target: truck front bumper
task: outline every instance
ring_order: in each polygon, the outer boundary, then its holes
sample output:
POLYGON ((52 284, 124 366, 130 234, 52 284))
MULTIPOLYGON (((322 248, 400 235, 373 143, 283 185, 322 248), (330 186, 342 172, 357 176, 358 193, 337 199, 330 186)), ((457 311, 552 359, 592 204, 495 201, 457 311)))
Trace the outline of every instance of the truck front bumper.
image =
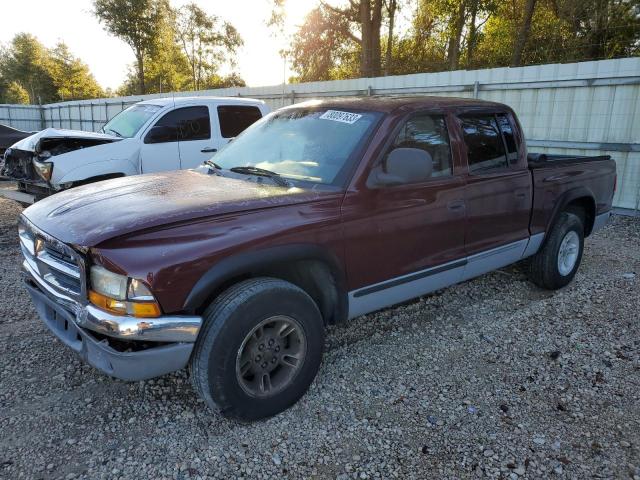
POLYGON ((77 353, 83 360, 104 373, 123 380, 134 381, 152 378, 184 368, 188 362, 202 321, 201 317, 175 317, 169 316, 152 319, 140 319, 124 316, 114 316, 92 306, 71 305, 59 302, 41 283, 40 279, 34 276, 25 268, 25 285, 41 318, 50 330, 65 344, 77 353), (110 344, 109 339, 144 342, 146 348, 135 351, 118 351, 110 344), (154 346, 152 342, 162 342, 154 346))

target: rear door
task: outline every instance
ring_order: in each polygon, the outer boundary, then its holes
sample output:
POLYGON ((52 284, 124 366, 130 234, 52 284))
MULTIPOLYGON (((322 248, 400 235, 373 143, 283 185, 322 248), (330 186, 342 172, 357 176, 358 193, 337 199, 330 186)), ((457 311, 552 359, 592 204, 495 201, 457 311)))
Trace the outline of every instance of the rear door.
POLYGON ((517 144, 515 132, 517 127, 509 112, 493 111, 473 112, 458 114, 458 124, 461 130, 463 140, 463 149, 468 165, 465 192, 466 216, 465 248, 467 255, 471 256, 500 247, 505 247, 502 252, 495 252, 498 258, 494 259, 501 261, 516 255, 518 250, 529 237, 529 222, 532 199, 531 176, 526 164, 526 160, 522 146, 517 144), (509 247, 516 245, 512 252, 509 247))
POLYGON ((219 105, 216 107, 220 136, 220 146, 224 145, 237 136, 263 116, 261 110, 256 105, 235 105, 229 104, 227 105, 219 105))

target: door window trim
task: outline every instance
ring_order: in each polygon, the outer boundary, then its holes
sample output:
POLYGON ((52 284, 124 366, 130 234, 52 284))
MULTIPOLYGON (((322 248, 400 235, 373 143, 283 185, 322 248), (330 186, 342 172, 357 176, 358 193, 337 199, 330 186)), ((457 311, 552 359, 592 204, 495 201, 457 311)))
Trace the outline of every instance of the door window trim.
POLYGON ((401 117, 388 136, 378 154, 370 162, 365 176, 366 178, 365 184, 368 189, 373 190, 390 190, 411 189, 434 184, 449 182, 458 178, 461 172, 457 172, 457 165, 454 158, 454 151, 452 143, 452 131, 449 111, 437 108, 433 109, 428 109, 412 111, 401 117), (377 185, 372 183, 371 178, 373 172, 376 167, 382 164, 385 156, 390 152, 390 148, 393 143, 406 123, 413 118, 422 115, 440 116, 444 119, 449 145, 451 175, 432 177, 422 181, 393 185, 377 185))
POLYGON ((211 120, 212 117, 209 105, 203 104, 188 104, 184 105, 178 106, 165 112, 159 112, 157 116, 149 124, 141 138, 144 145, 154 144, 161 144, 200 141, 208 141, 214 139, 216 137, 211 120), (157 126, 158 122, 168 115, 170 114, 188 108, 203 108, 207 110, 207 114, 209 117, 209 135, 207 138, 197 139, 183 139, 175 138, 177 139, 164 142, 147 142, 147 137, 153 128, 157 126))
POLYGON ((516 162, 509 161, 509 154, 508 149, 504 135, 497 118, 498 115, 506 115, 513 132, 515 141, 515 130, 512 123, 509 118, 511 113, 503 110, 491 110, 489 111, 479 111, 459 112, 455 114, 459 129, 461 142, 464 147, 465 159, 468 175, 473 176, 487 176, 502 173, 507 173, 513 169, 512 167, 518 165, 519 156, 520 152, 516 141, 516 162), (504 152, 505 160, 505 166, 493 168, 489 170, 477 172, 472 172, 469 160, 469 152, 467 144, 464 138, 464 130, 463 126, 464 120, 462 117, 493 117, 500 136, 504 152))

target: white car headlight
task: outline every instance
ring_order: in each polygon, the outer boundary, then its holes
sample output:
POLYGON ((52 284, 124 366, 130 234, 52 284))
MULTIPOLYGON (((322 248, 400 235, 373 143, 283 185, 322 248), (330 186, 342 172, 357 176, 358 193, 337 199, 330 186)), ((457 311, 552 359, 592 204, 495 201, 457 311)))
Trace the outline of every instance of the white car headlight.
POLYGON ((53 162, 41 162, 37 160, 33 159, 32 164, 37 174, 46 181, 50 181, 52 174, 53 166, 53 162))

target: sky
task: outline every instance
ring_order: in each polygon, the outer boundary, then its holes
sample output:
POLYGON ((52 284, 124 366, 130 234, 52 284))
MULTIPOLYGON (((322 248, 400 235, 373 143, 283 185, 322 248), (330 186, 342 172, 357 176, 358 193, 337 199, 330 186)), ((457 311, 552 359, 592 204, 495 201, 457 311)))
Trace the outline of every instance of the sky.
MULTIPOLYGON (((7 44, 16 33, 25 32, 33 34, 47 47, 53 47, 60 39, 68 45, 72 53, 87 64, 99 83, 105 88, 117 89, 125 79, 128 65, 134 63, 134 57, 129 45, 107 33, 91 12, 92 0, 14 0, 2 2, 2 26, 0 30, 0 43, 7 44)), ((263 86, 280 84, 292 74, 278 53, 284 47, 283 40, 272 36, 273 29, 269 29, 265 24, 271 13, 271 0, 195 0, 198 5, 206 11, 232 23, 238 30, 245 42, 244 46, 237 55, 238 63, 237 69, 249 86, 263 86)), ((298 25, 302 24, 305 15, 317 4, 319 0, 287 0, 287 19, 284 32, 293 33, 298 25)), ((189 0, 169 0, 175 8, 190 2, 189 0)))

